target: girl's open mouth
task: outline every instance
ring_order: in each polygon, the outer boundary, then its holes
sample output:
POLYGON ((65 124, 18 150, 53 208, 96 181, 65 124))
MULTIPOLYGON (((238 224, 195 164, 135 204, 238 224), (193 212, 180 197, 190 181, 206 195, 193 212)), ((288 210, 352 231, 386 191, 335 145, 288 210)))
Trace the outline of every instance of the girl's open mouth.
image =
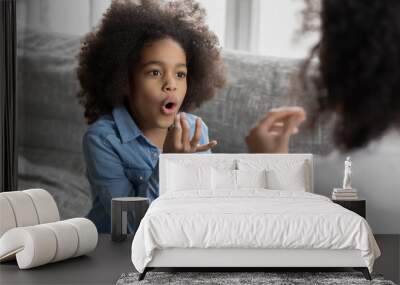
POLYGON ((165 101, 161 108, 161 112, 165 115, 170 115, 175 113, 177 108, 176 109, 177 105, 175 102, 169 101, 165 101))

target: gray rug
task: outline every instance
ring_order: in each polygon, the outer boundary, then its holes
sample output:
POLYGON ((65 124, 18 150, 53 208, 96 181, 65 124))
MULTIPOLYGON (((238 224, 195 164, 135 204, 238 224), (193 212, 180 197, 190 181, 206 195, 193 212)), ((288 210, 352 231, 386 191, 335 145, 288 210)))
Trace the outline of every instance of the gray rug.
POLYGON ((211 284, 215 285, 220 284, 226 285, 237 284, 266 284, 270 285, 318 284, 341 285, 359 284, 396 285, 391 281, 386 280, 380 275, 372 275, 373 281, 366 280, 361 273, 357 272, 148 272, 144 280, 138 281, 139 273, 130 273, 122 274, 116 285, 151 284, 155 284, 159 285, 168 284, 176 285, 191 284, 211 284))

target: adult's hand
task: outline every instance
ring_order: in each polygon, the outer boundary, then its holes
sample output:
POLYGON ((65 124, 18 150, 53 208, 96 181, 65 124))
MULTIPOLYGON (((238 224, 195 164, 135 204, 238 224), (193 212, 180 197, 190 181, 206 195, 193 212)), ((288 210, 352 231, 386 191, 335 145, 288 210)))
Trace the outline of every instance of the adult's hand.
POLYGON ((299 107, 283 107, 272 109, 258 122, 256 126, 251 129, 249 134, 245 139, 248 149, 250 153, 288 153, 289 149, 289 143, 290 137, 298 132, 298 127, 306 118, 306 114, 303 108, 299 107))
POLYGON ((164 143, 163 150, 164 153, 191 153, 207 151, 217 145, 217 141, 213 140, 207 144, 200 145, 201 131, 201 119, 197 117, 195 124, 195 129, 194 134, 192 139, 190 141, 190 127, 188 122, 184 113, 180 113, 175 116, 175 120, 173 125, 168 132, 164 143))

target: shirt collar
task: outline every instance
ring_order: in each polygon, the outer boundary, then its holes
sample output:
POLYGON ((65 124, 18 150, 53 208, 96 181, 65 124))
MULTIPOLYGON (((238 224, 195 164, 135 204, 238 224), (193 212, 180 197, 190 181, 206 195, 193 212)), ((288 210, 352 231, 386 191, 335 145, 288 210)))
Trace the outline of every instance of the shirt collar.
POLYGON ((129 113, 125 106, 118 106, 120 107, 115 107, 112 112, 113 116, 115 122, 121 137, 123 143, 125 143, 131 140, 135 139, 142 134, 141 130, 138 127, 134 120, 129 113))

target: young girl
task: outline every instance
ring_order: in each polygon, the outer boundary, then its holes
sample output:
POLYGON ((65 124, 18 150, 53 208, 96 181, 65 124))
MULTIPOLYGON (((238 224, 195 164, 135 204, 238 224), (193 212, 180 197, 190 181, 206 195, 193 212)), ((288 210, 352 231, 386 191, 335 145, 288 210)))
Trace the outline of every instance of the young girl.
MULTIPOLYGON (((91 186, 93 205, 88 216, 96 225, 99 232, 110 232, 110 205, 112 197, 143 196, 152 200, 158 197, 158 159, 160 153, 183 153, 208 152, 216 145, 216 141, 209 142, 207 127, 201 119, 183 111, 191 110, 213 96, 216 89, 223 86, 225 80, 216 36, 208 29, 204 22, 204 12, 195 1, 180 1, 169 2, 144 0, 140 1, 113 1, 97 30, 86 35, 79 56, 78 78, 82 87, 78 95, 85 109, 85 117, 90 125, 83 139, 83 150, 87 168, 87 175, 91 186)), ((129 217, 128 228, 134 232, 133 218, 129 217)))

